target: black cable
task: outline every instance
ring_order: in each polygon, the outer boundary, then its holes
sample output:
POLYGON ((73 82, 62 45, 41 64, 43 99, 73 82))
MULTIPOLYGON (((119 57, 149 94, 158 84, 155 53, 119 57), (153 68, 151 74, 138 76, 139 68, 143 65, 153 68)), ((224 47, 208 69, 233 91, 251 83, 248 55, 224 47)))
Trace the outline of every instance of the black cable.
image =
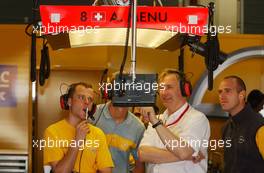
POLYGON ((103 71, 100 81, 101 84, 103 82, 104 78, 107 74, 108 72, 108 68, 107 68, 103 71))
POLYGON ((101 117, 102 113, 106 106, 107 102, 105 101, 104 105, 98 117, 98 118, 94 124, 96 126, 98 122, 101 117))
POLYGON ((179 72, 183 72, 184 70, 184 49, 185 35, 183 35, 185 34, 181 35, 180 40, 180 53, 178 57, 178 70, 179 72))
POLYGON ((45 45, 46 43, 45 49, 46 53, 45 62, 45 79, 48 79, 50 75, 50 60, 48 48, 47 43, 46 41, 45 45))
POLYGON ((36 29, 41 29, 37 27, 40 27, 37 22, 39 22, 36 20, 40 19, 39 12, 39 7, 40 1, 38 0, 31 0, 33 1, 32 14, 32 22, 27 25, 25 29, 26 36, 27 35, 31 37, 35 34, 36 38, 43 38, 43 36, 36 36, 36 33, 34 31, 38 30, 36 29), (31 31, 29 31, 30 26, 31 27, 34 29, 31 31))
POLYGON ((28 31, 29 29, 33 24, 34 23, 31 23, 27 25, 25 29, 26 36, 27 35, 31 37, 32 37, 32 33, 33 31, 30 32, 28 31))
POLYGON ((39 73, 39 82, 40 86, 43 86, 45 83, 45 55, 46 57, 45 53, 44 48, 41 50, 41 59, 39 73))
MULTIPOLYGON (((106 105, 106 101, 100 113, 98 118, 94 124, 94 126, 96 126, 99 120, 106 105)), ((79 163, 79 173, 81 173, 81 164, 84 148, 81 152, 79 163)), ((86 142, 86 139, 84 139, 84 146, 86 142)))
MULTIPOLYGON (((103 81, 106 76, 108 72, 108 68, 106 68, 103 72, 100 80, 100 84, 104 85, 103 82, 103 81)), ((107 90, 107 87, 103 88, 105 89, 100 89, 101 98, 103 99, 107 99, 106 95, 105 94, 106 91, 104 90, 107 90)))
POLYGON ((33 33, 33 32, 36 34, 36 38, 43 38, 46 36, 42 35, 37 35, 36 32, 35 32, 33 31, 38 31, 37 29, 39 29, 41 28, 37 28, 42 26, 40 26, 35 23, 31 23, 27 25, 25 29, 25 34, 29 36, 30 37, 32 37, 33 33), (29 31, 30 27, 32 27, 33 29, 33 25, 36 29, 37 30, 34 30, 34 29, 31 31, 29 31))
MULTIPOLYGON (((85 149, 85 147, 84 147, 83 151, 82 149, 79 161, 79 172, 77 173, 81 173, 81 163, 84 149, 85 149)), ((84 140, 84 146, 85 146, 87 145, 85 144, 86 142, 86 137, 84 140)))
POLYGON ((212 3, 209 3, 209 16, 208 29, 207 40, 205 44, 206 44, 207 54, 205 57, 205 63, 207 68, 208 74, 208 90, 212 90, 213 88, 213 74, 214 70, 216 70, 219 64, 218 57, 219 57, 219 53, 220 51, 218 38, 217 33, 213 27, 213 31, 215 34, 215 36, 212 36, 211 27, 214 23, 213 24, 214 10, 214 3, 210 2, 212 3))
POLYGON ((184 47, 181 47, 180 50, 180 54, 178 58, 178 68, 179 72, 185 73, 184 72, 184 47))
POLYGON ((45 80, 49 78, 50 72, 50 64, 48 48, 47 43, 45 39, 43 39, 43 47, 41 51, 41 58, 39 74, 39 82, 42 87, 45 83, 45 80))
POLYGON ((123 60, 120 67, 119 78, 122 82, 123 74, 123 73, 127 57, 128 48, 129 36, 130 32, 131 14, 132 5, 133 3, 134 5, 133 0, 130 0, 129 10, 128 15, 128 22, 127 26, 126 39, 124 51, 123 58, 123 60))

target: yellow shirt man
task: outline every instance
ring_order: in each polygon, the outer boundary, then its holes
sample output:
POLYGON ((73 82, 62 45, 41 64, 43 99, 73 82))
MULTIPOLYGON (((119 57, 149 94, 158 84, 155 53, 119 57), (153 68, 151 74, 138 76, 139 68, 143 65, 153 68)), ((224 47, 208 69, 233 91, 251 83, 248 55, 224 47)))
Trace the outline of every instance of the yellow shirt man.
POLYGON ((74 166, 74 172, 91 173, 96 173, 97 170, 108 167, 114 167, 113 162, 106 142, 106 138, 103 132, 98 128, 94 126, 89 124, 90 131, 87 135, 85 140, 79 141, 74 140, 75 136, 75 128, 71 125, 64 119, 48 127, 45 132, 44 136, 45 140, 44 155, 44 165, 48 165, 52 162, 61 160, 67 152, 69 147, 79 147, 79 151, 74 166))
POLYGON ((258 147, 259 151, 262 156, 263 160, 264 158, 264 126, 261 126, 263 127, 259 128, 256 134, 256 143, 258 147))

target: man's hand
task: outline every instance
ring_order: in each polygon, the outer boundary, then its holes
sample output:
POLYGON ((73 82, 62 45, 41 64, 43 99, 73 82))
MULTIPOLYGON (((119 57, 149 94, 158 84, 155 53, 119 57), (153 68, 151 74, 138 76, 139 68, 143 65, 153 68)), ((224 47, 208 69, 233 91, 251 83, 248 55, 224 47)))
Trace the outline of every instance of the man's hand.
POLYGON ((81 121, 76 127, 76 134, 75 139, 76 141, 83 140, 84 140, 87 134, 88 133, 90 132, 89 125, 88 127, 88 123, 85 119, 84 121, 81 121))
POLYGON ((206 158, 205 157, 201 151, 200 150, 197 156, 192 156, 192 159, 193 163, 198 163, 202 160, 206 158))
MULTIPOLYGON (((69 148, 66 154, 61 160, 54 162, 50 163, 51 166, 54 173, 59 173, 63 172, 64 173, 68 173, 72 172, 78 153, 79 149, 76 147, 69 147, 69 148)), ((87 134, 90 130, 88 124, 89 123, 85 120, 83 121, 82 121, 76 126, 76 130, 75 139, 77 141, 84 140, 87 134)))
POLYGON ((158 122, 158 120, 155 114, 155 112, 153 108, 154 107, 142 107, 140 110, 141 116, 142 114, 145 121, 146 119, 146 121, 151 123, 152 125, 158 122))

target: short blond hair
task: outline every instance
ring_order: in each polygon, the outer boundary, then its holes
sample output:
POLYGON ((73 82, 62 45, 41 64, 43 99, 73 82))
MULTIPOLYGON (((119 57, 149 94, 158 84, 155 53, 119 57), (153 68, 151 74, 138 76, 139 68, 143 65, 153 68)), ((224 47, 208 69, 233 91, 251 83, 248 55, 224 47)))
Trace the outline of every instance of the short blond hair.
POLYGON ((172 74, 176 76, 178 80, 179 79, 182 77, 185 77, 185 74, 180 72, 176 69, 172 68, 168 68, 164 69, 160 74, 159 77, 159 82, 163 80, 166 76, 172 74))

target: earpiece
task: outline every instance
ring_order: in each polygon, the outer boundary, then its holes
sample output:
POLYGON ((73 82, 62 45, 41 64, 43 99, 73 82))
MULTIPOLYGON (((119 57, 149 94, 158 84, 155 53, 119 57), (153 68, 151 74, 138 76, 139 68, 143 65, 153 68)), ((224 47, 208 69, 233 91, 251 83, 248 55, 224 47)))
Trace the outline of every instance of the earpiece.
MULTIPOLYGON (((104 84, 104 87, 100 87, 100 91, 101 93, 102 99, 109 100, 113 99, 112 98, 113 92, 112 94, 112 89, 111 90, 107 88, 108 86, 109 81, 110 83, 110 79, 107 77, 108 69, 105 69, 102 74, 100 82, 102 84, 104 84), (105 78, 107 78, 106 80, 106 84, 104 81, 105 78)), ((112 85, 110 86, 112 87, 112 85)))
POLYGON ((185 74, 180 72, 175 72, 177 73, 179 77, 179 81, 180 89, 182 96, 187 97, 189 97, 191 95, 192 91, 192 87, 191 82, 186 79, 185 74))
POLYGON ((69 92, 73 89, 73 85, 70 85, 68 88, 67 93, 64 94, 60 96, 60 105, 63 110, 69 110, 68 100, 69 96, 69 92))
MULTIPOLYGON (((112 94, 113 90, 111 88, 111 90, 107 88, 107 84, 109 83, 106 83, 104 89, 101 89, 101 94, 103 99, 110 100, 112 99, 113 92, 112 94)), ((112 84, 111 86, 113 87, 112 84)))
POLYGON ((103 89, 99 89, 101 90, 101 93, 102 99, 109 100, 111 100, 113 95, 113 90, 114 92, 113 87, 113 82, 112 80, 110 84, 110 80, 108 77, 105 84, 104 82, 104 86, 103 89), (109 88, 110 87, 112 88, 109 88))

